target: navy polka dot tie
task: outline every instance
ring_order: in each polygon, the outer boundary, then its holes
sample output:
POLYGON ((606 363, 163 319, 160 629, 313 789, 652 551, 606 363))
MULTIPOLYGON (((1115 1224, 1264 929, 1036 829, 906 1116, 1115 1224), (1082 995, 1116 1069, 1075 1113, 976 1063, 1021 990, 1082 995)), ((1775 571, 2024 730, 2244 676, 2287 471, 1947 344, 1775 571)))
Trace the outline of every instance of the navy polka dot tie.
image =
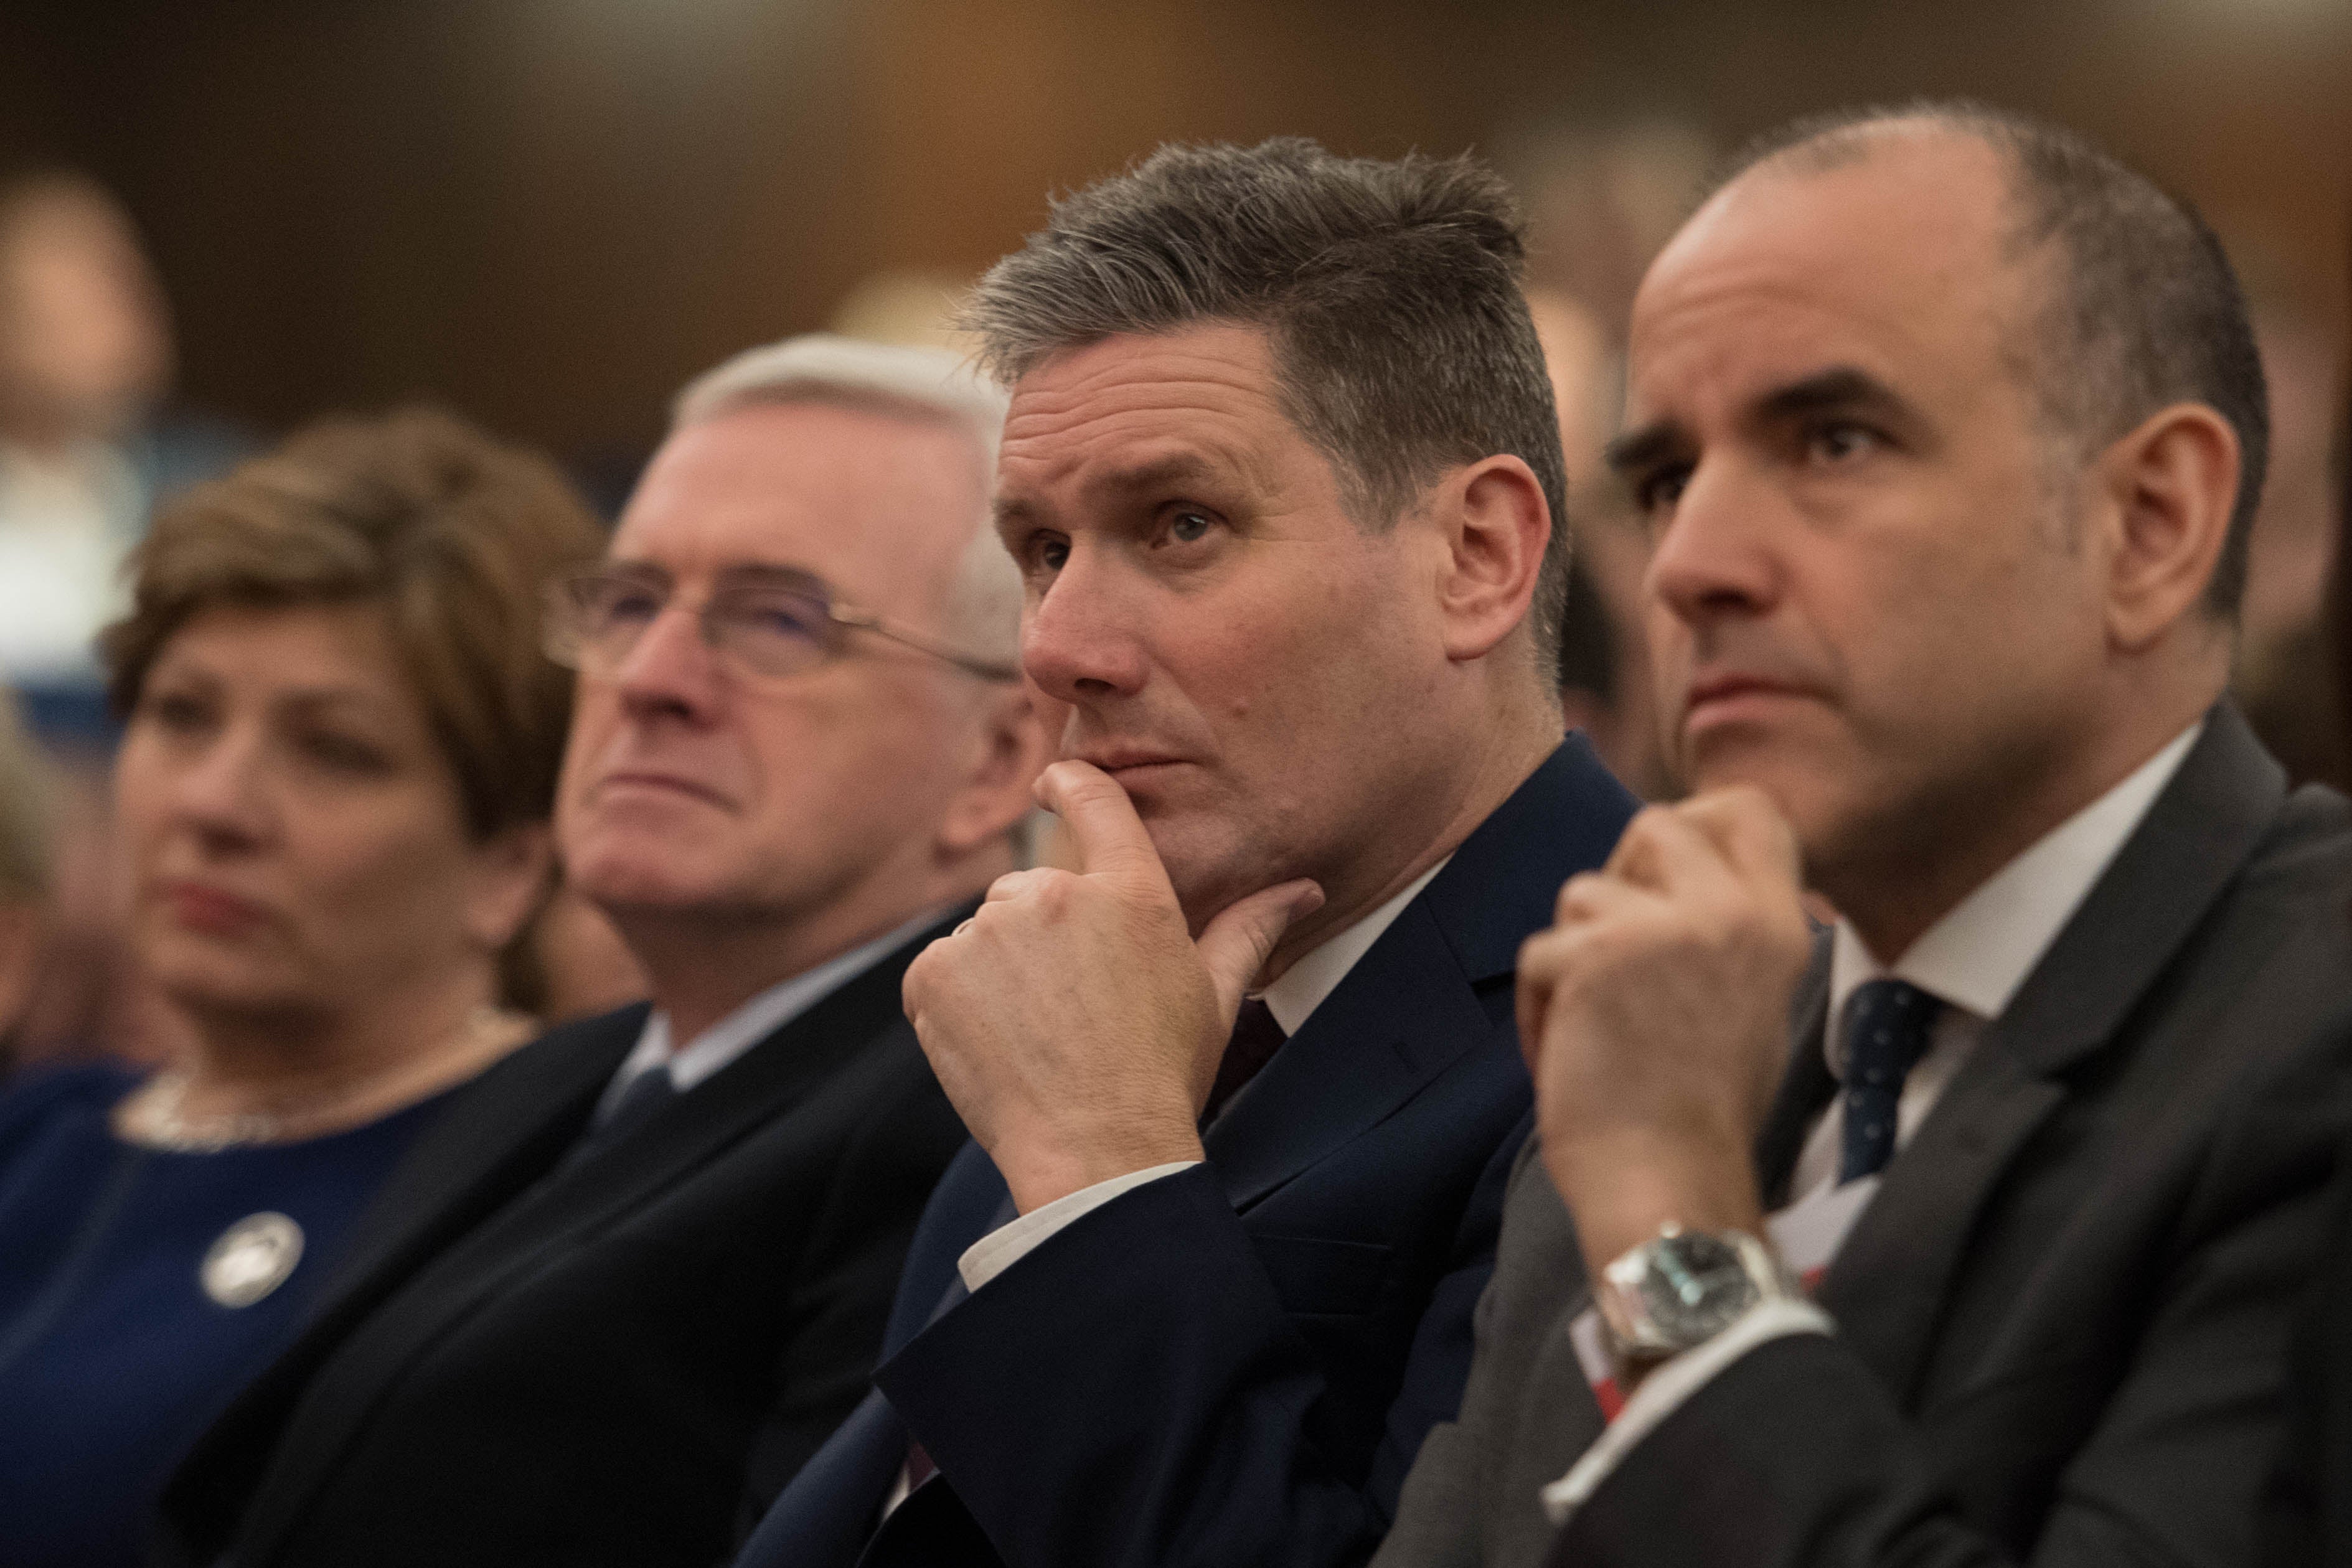
POLYGON ((1899 1102, 1905 1080, 1928 1047, 1931 1029, 1942 1005, 1937 998, 1904 980, 1882 978, 1866 982, 1853 990, 1846 1008, 1847 1046, 1843 1076, 1841 1184, 1880 1172, 1895 1152, 1899 1102))

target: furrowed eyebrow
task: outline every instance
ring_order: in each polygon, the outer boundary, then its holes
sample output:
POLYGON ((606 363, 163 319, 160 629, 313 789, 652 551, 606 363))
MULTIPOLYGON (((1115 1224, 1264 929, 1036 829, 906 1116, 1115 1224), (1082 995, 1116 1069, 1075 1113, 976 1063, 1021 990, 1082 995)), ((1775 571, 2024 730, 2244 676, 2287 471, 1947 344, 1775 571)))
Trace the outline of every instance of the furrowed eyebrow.
MULTIPOLYGON (((1215 477, 1219 470, 1213 463, 1193 453, 1180 453, 1126 468, 1114 470, 1091 477, 1086 486, 1088 492, 1125 497, 1200 483, 1215 477)), ((992 503, 993 526, 1005 537, 1024 527, 1044 526, 1045 517, 1024 498, 999 496, 992 503)))
POLYGON ((1102 476, 1096 483, 1095 488, 1118 493, 1142 492, 1195 482, 1211 476, 1213 465, 1194 454, 1180 454, 1102 476))
POLYGON ((1603 450, 1604 462, 1619 476, 1629 476, 1647 470, 1683 454, 1689 444, 1677 426, 1663 422, 1628 432, 1612 440, 1603 450))
POLYGON ((1867 372, 1843 366, 1826 370, 1767 392, 1751 405, 1751 418, 1758 423, 1782 423, 1811 415, 1835 412, 1871 412, 1891 420, 1912 421, 1916 417, 1909 402, 1867 372))
POLYGON ((1020 499, 999 497, 992 502, 992 524, 1000 535, 1009 536, 1015 528, 1035 522, 1037 514, 1026 502, 1020 499))

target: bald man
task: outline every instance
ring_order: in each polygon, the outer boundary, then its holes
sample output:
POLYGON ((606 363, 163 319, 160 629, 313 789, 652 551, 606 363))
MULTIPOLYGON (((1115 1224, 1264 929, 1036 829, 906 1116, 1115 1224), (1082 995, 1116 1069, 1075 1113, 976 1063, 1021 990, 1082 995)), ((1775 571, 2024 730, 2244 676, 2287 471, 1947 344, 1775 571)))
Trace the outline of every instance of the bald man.
POLYGON ((1842 114, 1767 138, 1661 254, 1633 307, 1626 427, 1612 454, 1653 530, 1647 606, 1664 711, 1693 797, 1638 817, 1605 869, 1570 880, 1519 967, 1520 1030, 1538 1087, 1538 1134, 1516 1173, 1463 1411, 1425 1443, 1381 1564, 2231 1563, 2251 1552, 2252 1505, 2276 1431, 2284 1325, 2315 1252, 2325 1183, 2340 1137, 2352 988, 2352 831, 2340 797, 2285 786, 2224 694, 2267 425, 2260 369, 2228 263, 2194 215, 2068 131, 1977 105, 1842 114), (1799 904, 1809 885, 1842 914, 1817 942, 1799 904))

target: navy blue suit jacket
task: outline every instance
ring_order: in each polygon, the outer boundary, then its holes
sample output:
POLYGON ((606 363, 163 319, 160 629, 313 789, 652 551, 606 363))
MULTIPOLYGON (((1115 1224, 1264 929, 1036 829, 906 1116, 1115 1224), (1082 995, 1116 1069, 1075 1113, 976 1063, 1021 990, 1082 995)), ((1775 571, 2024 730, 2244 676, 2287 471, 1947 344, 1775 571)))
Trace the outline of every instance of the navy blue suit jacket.
POLYGON ((799 1474, 748 1542, 738 1568, 928 1565, 1338 1564, 1366 1558, 1389 1525, 1402 1480, 1430 1426, 1454 1416, 1471 1358, 1473 1309, 1493 1267, 1503 1187, 1532 1113, 1513 1021, 1513 974, 1519 943, 1549 922, 1562 881, 1603 862, 1635 804, 1580 737, 1571 737, 1468 839, 1205 1136, 1206 1164, 1133 1190, 1059 1231, 975 1295, 964 1295, 955 1267, 962 1250, 1010 1216, 1005 1185, 982 1149, 967 1145, 936 1190, 908 1258, 874 1393, 799 1474), (875 1529, 913 1436, 940 1470, 875 1529))

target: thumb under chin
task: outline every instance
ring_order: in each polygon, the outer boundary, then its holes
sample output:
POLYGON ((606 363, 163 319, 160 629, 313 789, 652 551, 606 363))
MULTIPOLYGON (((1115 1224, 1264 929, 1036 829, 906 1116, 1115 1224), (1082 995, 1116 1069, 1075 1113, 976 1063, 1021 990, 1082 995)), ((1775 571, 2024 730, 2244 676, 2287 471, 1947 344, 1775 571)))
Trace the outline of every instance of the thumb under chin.
POLYGON ((1223 999, 1234 1007, 1290 925, 1321 907, 1325 897, 1318 883, 1302 879, 1259 891, 1231 904, 1207 924, 1197 944, 1223 999))

